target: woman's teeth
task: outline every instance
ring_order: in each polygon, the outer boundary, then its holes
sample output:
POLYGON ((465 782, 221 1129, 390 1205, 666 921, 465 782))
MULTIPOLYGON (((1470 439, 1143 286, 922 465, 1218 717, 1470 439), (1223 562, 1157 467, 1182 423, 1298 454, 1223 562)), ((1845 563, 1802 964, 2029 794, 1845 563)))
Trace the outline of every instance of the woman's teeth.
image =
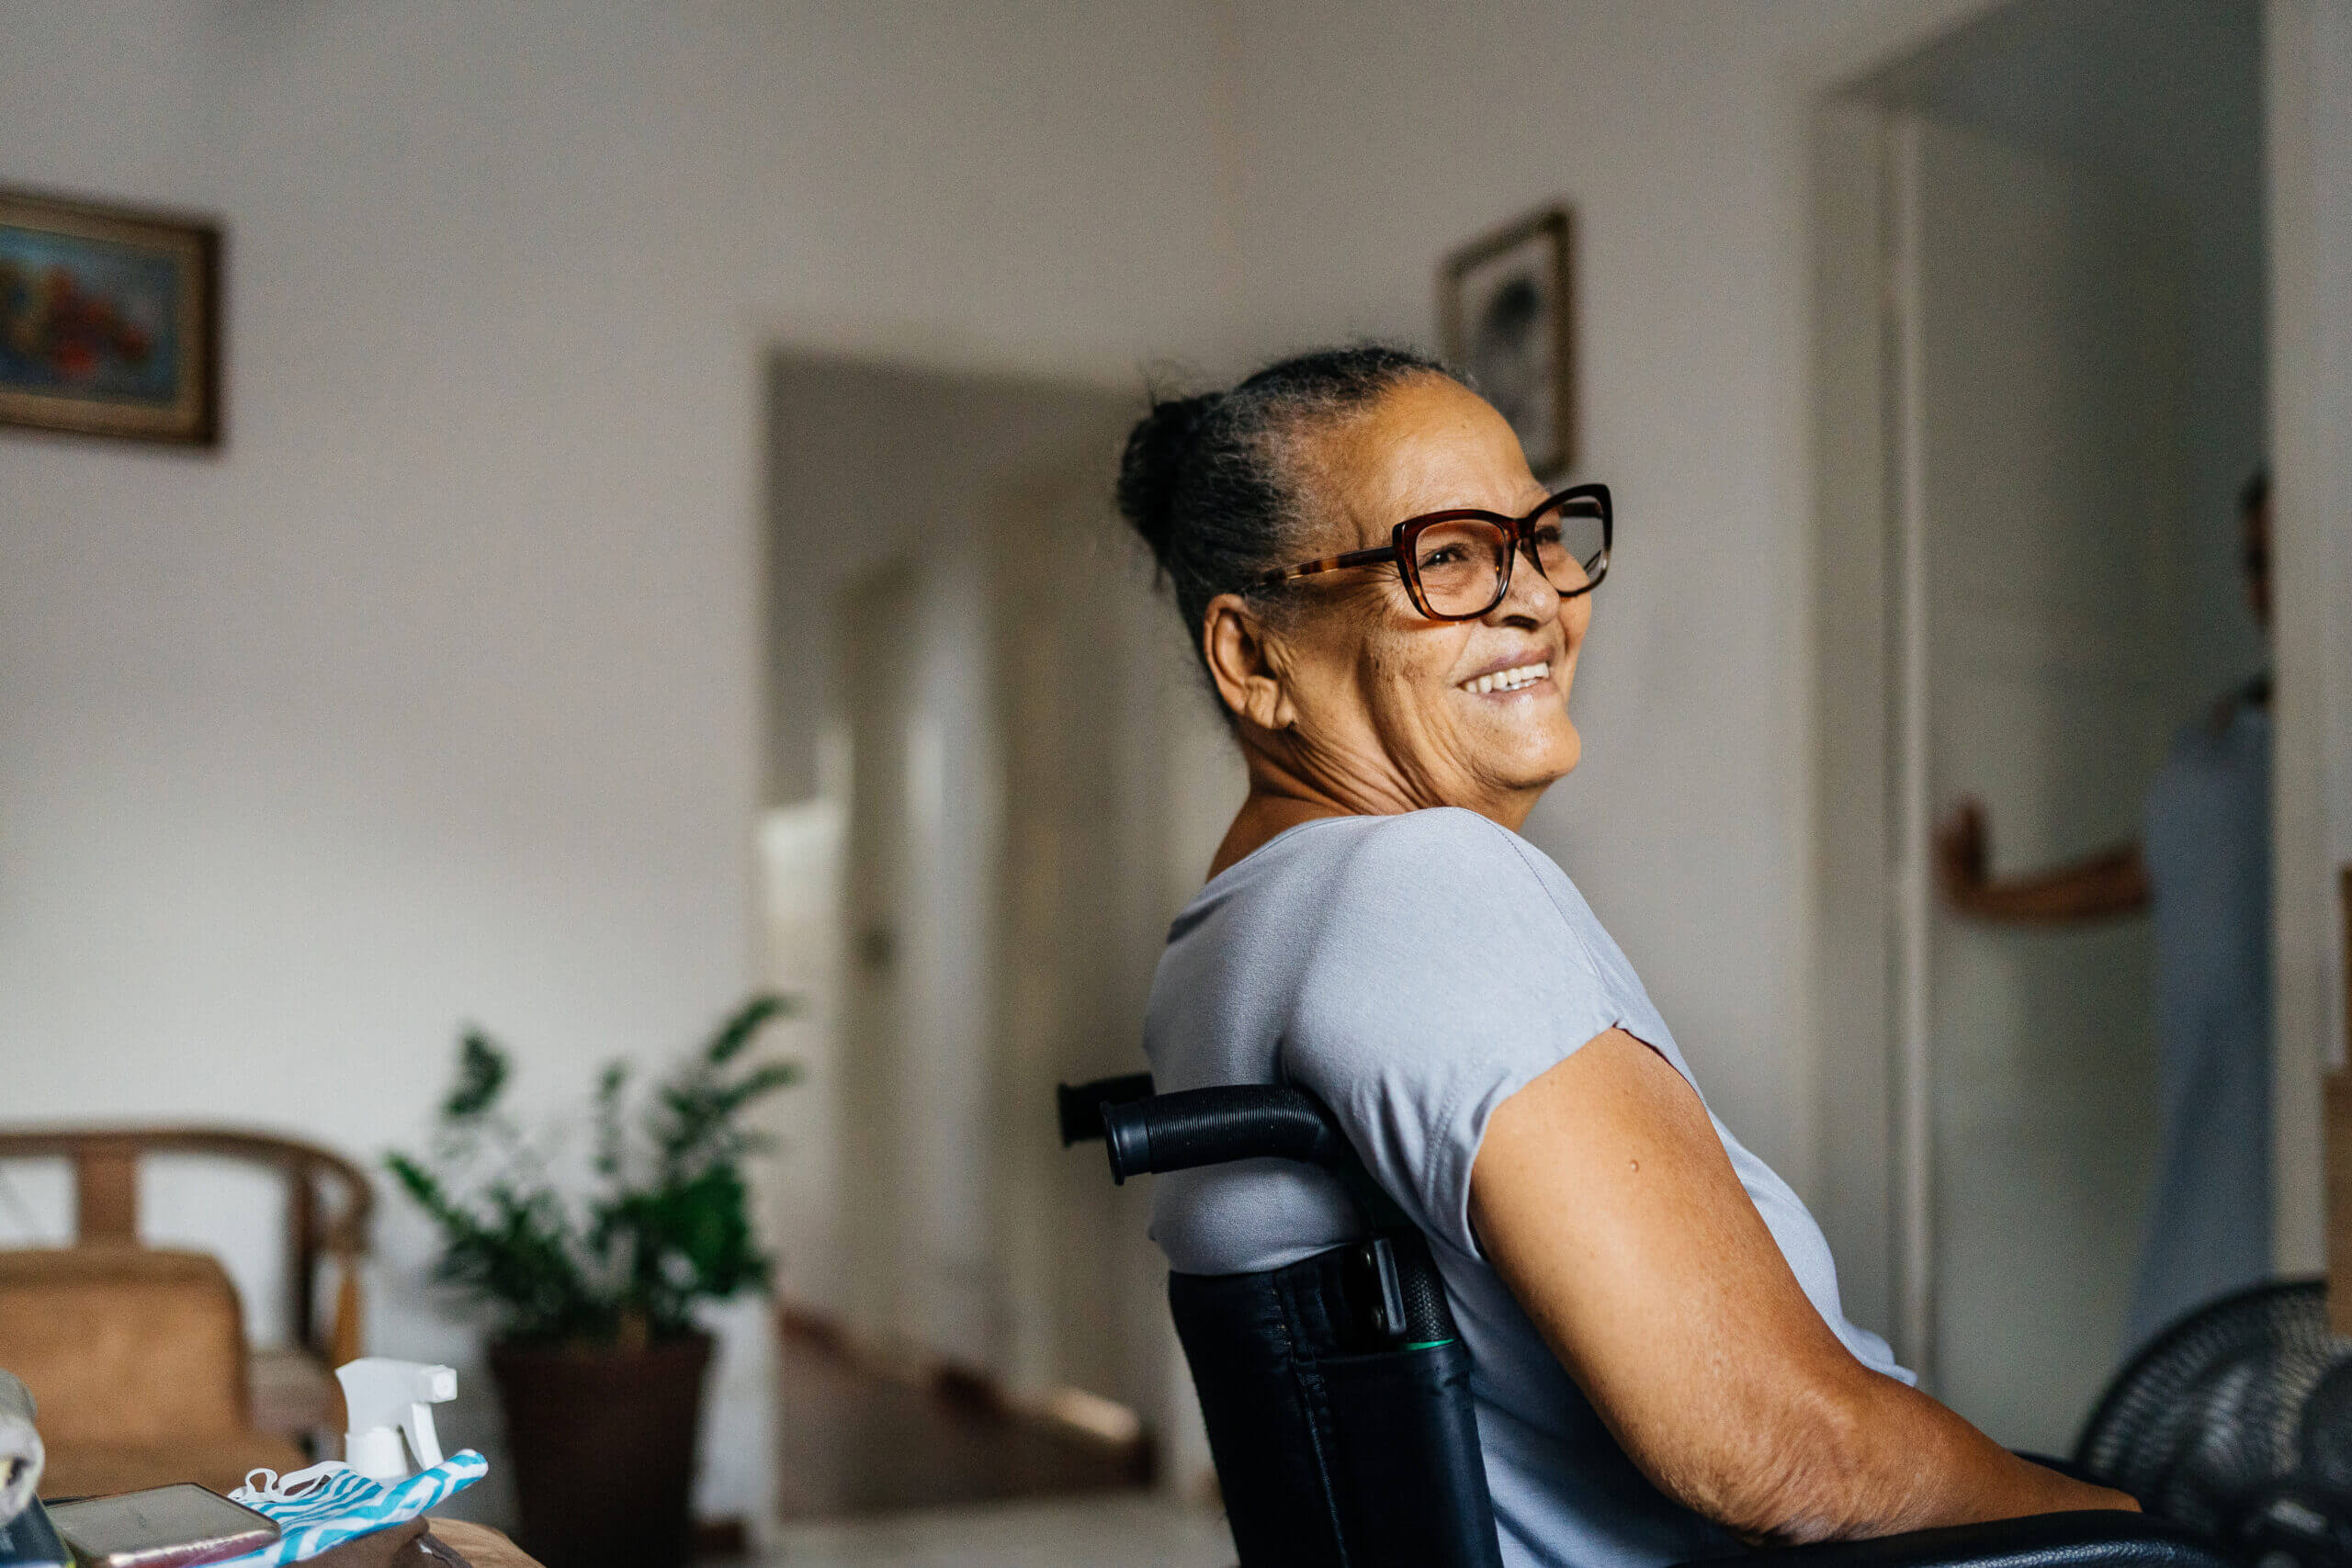
POLYGON ((1478 677, 1462 683, 1463 689, 1473 694, 1513 691, 1547 678, 1549 671, 1548 662, 1525 665, 1478 677))

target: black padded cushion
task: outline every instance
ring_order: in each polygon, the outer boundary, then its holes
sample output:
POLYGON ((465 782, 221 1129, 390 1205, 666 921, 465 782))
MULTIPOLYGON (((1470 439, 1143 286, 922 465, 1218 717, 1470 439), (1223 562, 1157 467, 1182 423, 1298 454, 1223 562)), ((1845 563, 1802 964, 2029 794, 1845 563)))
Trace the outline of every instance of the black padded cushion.
POLYGON ((1753 1555, 1715 1561, 1749 1568, 2241 1568, 2205 1540, 2180 1528, 2138 1514, 2088 1511, 2059 1513, 1912 1532, 1890 1537, 1775 1549, 1759 1561, 1753 1555))

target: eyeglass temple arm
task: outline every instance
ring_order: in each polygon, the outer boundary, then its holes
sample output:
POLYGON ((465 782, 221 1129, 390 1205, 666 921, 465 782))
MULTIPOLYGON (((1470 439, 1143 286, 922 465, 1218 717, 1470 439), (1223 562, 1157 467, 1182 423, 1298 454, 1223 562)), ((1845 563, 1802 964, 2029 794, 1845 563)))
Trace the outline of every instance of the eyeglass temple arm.
POLYGON ((1394 546, 1349 552, 1329 558, 1323 558, 1266 573, 1258 581, 1262 585, 1271 585, 1300 577, 1335 570, 1378 564, 1397 559, 1397 551, 1394 546))

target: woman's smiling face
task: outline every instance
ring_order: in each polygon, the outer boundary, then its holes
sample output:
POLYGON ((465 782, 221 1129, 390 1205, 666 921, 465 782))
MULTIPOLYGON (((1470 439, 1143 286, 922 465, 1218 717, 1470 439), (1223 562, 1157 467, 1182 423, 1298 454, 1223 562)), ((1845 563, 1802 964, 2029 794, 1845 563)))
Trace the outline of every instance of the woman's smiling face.
MULTIPOLYGON (((1478 620, 1429 620, 1415 608, 1393 564, 1303 578, 1284 590, 1291 601, 1263 626, 1262 682, 1235 682, 1219 668, 1219 685, 1241 722, 1267 731, 1258 743, 1285 752, 1287 765, 1352 809, 1379 813, 1457 805, 1517 828, 1544 789, 1576 767, 1581 744, 1566 705, 1578 652, 1590 618, 1591 595, 1564 599, 1522 554, 1503 599, 1478 620)), ((1427 374, 1408 378, 1363 412, 1303 437, 1295 450, 1301 487, 1317 511, 1302 557, 1386 546, 1397 522, 1430 512, 1467 507, 1520 516, 1544 499, 1510 427, 1490 405, 1452 379, 1427 374)))

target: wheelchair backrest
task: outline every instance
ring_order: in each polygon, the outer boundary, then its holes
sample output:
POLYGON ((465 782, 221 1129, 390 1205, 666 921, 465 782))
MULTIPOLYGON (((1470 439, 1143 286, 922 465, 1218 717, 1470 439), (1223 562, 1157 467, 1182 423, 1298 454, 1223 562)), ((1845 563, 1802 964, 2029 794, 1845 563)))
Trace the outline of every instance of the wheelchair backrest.
POLYGON ((1269 1156, 1317 1163, 1340 1178, 1365 1213, 1365 1235, 1277 1270, 1218 1276, 1170 1274, 1170 1305, 1198 1396, 1242 1568, 1500 1568, 1500 1555, 1470 1393, 1470 1358, 1458 1337, 1427 1242, 1371 1184, 1323 1106, 1298 1089, 1250 1085, 1151 1096, 1149 1079, 1134 1077, 1060 1091, 1063 1142, 1104 1136, 1115 1178, 1269 1156))

